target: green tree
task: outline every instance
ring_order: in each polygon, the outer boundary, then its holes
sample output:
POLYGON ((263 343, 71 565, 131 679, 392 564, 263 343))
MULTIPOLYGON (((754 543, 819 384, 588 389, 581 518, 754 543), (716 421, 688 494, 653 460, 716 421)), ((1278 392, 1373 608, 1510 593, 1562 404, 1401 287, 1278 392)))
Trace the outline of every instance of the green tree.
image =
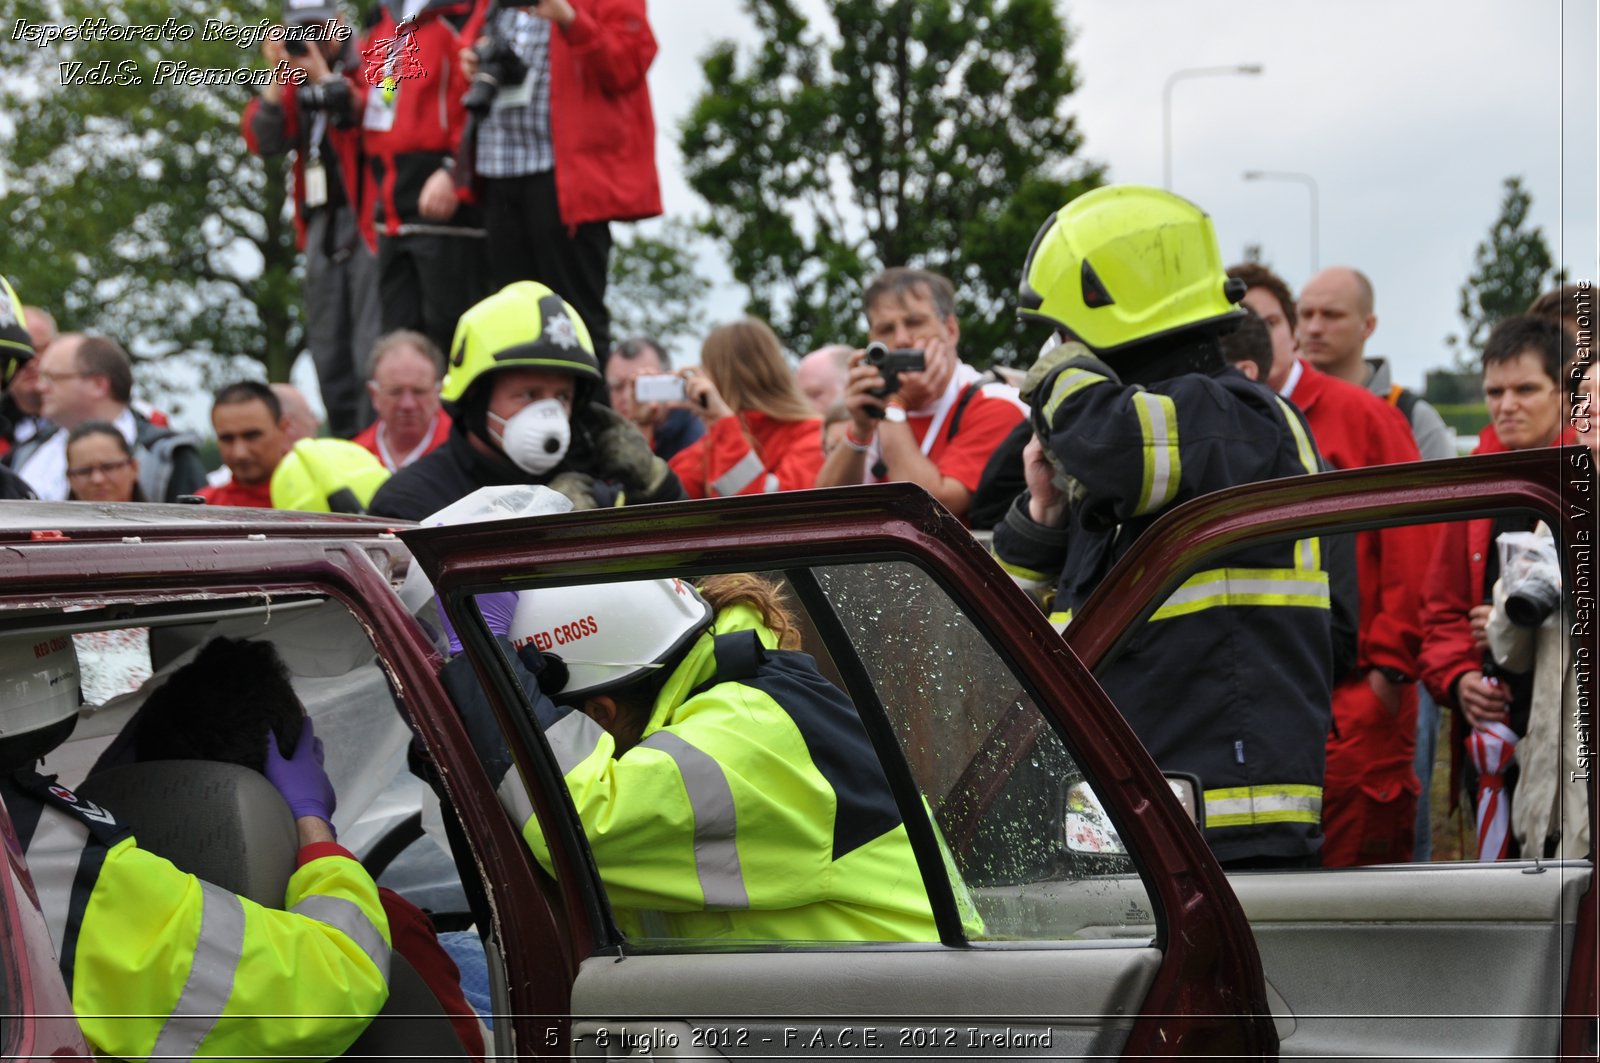
POLYGON ((0 43, 0 112, 10 119, 0 147, 0 214, 7 218, 4 266, 25 301, 51 309, 65 328, 92 328, 116 337, 140 359, 141 388, 162 377, 207 384, 240 354, 263 364, 270 380, 285 380, 301 344, 300 291, 292 227, 285 209, 285 161, 249 155, 240 131, 240 114, 255 90, 232 73, 262 68, 259 41, 219 39, 219 30, 259 29, 266 7, 244 0, 47 0, 27 16, 33 33, 7 26, 0 43), (43 42, 37 34, 51 27, 76 28, 78 39, 43 42), (191 84, 192 70, 221 70, 223 84, 191 84), (128 40, 131 27, 147 27, 148 36, 128 40), (201 362, 180 373, 175 362, 201 362))
POLYGON ((964 356, 978 364, 1016 360, 1023 349, 1014 311, 1020 268, 1039 225, 1067 200, 1099 183, 1103 169, 1075 158, 1083 139, 1062 105, 1078 84, 1067 55, 1071 35, 1049 0, 827 0, 832 24, 819 33, 791 0, 746 0, 764 43, 746 57, 730 42, 717 44, 702 62, 707 84, 679 134, 689 183, 712 207, 703 230, 726 245, 732 274, 750 292, 748 310, 769 320, 792 349, 802 350, 862 335, 859 290, 873 270, 890 265, 920 265, 949 275, 959 292, 964 356))
POLYGON ((611 333, 615 341, 638 334, 650 335, 669 348, 675 339, 698 341, 706 326, 705 303, 712 284, 696 269, 696 251, 703 238, 691 223, 672 217, 654 226, 637 229, 631 237, 617 242, 612 251, 606 301, 612 317, 611 333))
POLYGON ((1490 329, 1502 319, 1525 312, 1529 304, 1547 287, 1565 283, 1565 270, 1552 270, 1554 260, 1541 228, 1526 224, 1533 197, 1522 186, 1521 177, 1511 176, 1504 180, 1504 197, 1487 239, 1476 246, 1473 270, 1460 290, 1459 313, 1464 323, 1465 343, 1455 334, 1446 337, 1447 344, 1454 350, 1456 364, 1463 369, 1476 369, 1476 360, 1490 329))

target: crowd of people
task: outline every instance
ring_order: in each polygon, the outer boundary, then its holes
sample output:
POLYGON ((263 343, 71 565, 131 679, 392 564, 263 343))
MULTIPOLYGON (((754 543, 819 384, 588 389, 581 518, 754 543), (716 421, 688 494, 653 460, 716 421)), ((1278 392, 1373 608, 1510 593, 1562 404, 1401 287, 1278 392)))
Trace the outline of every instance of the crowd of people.
MULTIPOLYGON (((1365 350, 1377 326, 1373 283, 1354 267, 1329 267, 1295 291, 1259 262, 1225 268, 1209 217, 1186 199, 1137 185, 1096 188, 1052 213, 1023 255, 1017 312, 1045 335, 1026 373, 980 369, 963 358, 955 285, 935 272, 897 265, 863 281, 864 346, 831 344, 790 365, 780 336, 752 317, 711 329, 689 367, 647 335, 612 342, 603 298, 610 221, 659 213, 645 72, 656 49, 640 5, 542 2, 528 9, 386 3, 363 41, 334 33, 298 52, 270 39, 265 56, 306 73, 305 84, 269 86, 242 116, 251 151, 293 155, 295 213, 307 257, 307 343, 318 369, 328 436, 292 387, 237 380, 214 393, 210 414, 222 467, 207 471, 198 441, 133 399, 133 361, 113 338, 67 331, 0 280, 0 351, 5 365, 3 495, 100 503, 179 501, 426 519, 484 486, 543 484, 581 509, 897 481, 917 484, 971 529, 990 529, 997 562, 1062 629, 1147 526, 1188 499, 1259 480, 1446 457, 1456 448, 1442 417, 1365 350)), ((1428 858, 1428 789, 1445 712, 1453 794, 1512 809, 1499 833, 1479 831, 1484 857, 1589 854, 1587 790, 1570 783, 1572 686, 1559 595, 1542 627, 1525 627, 1496 545, 1512 534, 1551 539, 1552 529, 1517 514, 1436 526, 1409 525, 1245 547, 1188 576, 1098 678, 1160 767, 1202 780, 1208 842, 1227 868, 1344 867, 1428 858)), ((916 861, 854 709, 789 639, 791 622, 768 586, 718 577, 699 587, 617 583, 594 609, 641 613, 665 593, 678 611, 654 659, 594 677, 506 643, 587 826, 627 824, 625 849, 594 833, 596 863, 627 926, 665 907, 669 933, 695 934, 713 907, 716 923, 775 937, 928 940, 938 937, 924 892, 884 886, 916 861), (665 813, 695 795, 683 779, 709 762, 744 780, 782 779, 805 816, 754 783, 737 788, 739 875, 710 889, 692 811, 665 813), (765 858, 759 834, 830 821, 847 798, 870 827, 843 850, 834 836, 787 840, 816 858, 811 876, 765 858), (839 794, 822 760, 858 776, 863 793, 839 794), (737 703, 738 727, 716 723, 737 703)), ((1489 415, 1479 453, 1586 443, 1593 466, 1597 388, 1583 285, 1567 285, 1493 328, 1481 358, 1489 415)), ((343 961, 370 983, 391 917, 326 831, 330 799, 305 730, 298 740, 270 740, 264 770, 297 810, 310 862, 366 922, 329 928, 314 917, 269 924, 291 949, 317 946, 337 932, 358 940, 343 961)), ((444 675, 494 781, 517 781, 469 665, 457 658, 444 675)), ((501 788, 529 847, 548 866, 548 850, 526 799, 501 788)), ((289 0, 289 26, 343 26, 322 0, 289 0)), ((517 602, 478 602, 492 634, 507 637, 517 602)), ((39 789, 21 776, 13 762, 8 804, 39 789)), ((126 888, 111 862, 95 889, 126 888)))

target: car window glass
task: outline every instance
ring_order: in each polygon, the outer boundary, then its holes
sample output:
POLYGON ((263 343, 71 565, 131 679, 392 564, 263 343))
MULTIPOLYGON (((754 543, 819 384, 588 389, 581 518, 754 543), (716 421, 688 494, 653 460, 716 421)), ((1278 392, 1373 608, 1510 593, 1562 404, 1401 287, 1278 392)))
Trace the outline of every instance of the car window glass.
POLYGON ((152 676, 149 627, 138 626, 77 633, 72 636, 78 659, 82 698, 86 706, 100 706, 120 695, 135 690, 152 676))
MULTIPOLYGON (((1241 831, 1272 831, 1289 803, 1277 790, 1309 793, 1291 812, 1304 818, 1319 853, 1308 865, 1327 868, 1589 854, 1585 781, 1588 726, 1574 716, 1578 674, 1566 635, 1574 629, 1573 603, 1559 604, 1568 550, 1532 512, 1506 512, 1479 519, 1310 536, 1296 541, 1297 558, 1314 551, 1332 575, 1330 629, 1345 629, 1343 649, 1333 638, 1312 655, 1304 644, 1308 599, 1286 580, 1251 582, 1242 553, 1200 558, 1134 638, 1122 642, 1095 671, 1164 770, 1183 769, 1201 776, 1209 823, 1235 822, 1241 831), (1195 647, 1208 638, 1185 672, 1186 713, 1218 722, 1211 753, 1200 738, 1174 748, 1160 727, 1165 710, 1145 703, 1154 656, 1174 640, 1195 647), (1282 691, 1286 672, 1316 694, 1323 724, 1293 729, 1286 712, 1260 713, 1267 691, 1282 691), (1512 745, 1484 735, 1463 712, 1463 687, 1480 687, 1505 708, 1503 721, 1481 714, 1485 699, 1466 696, 1478 724, 1501 722, 1510 728, 1512 745), (1321 756, 1319 778, 1260 775, 1294 759, 1321 756), (1480 799, 1501 810, 1500 827, 1474 819, 1480 799), (1331 694, 1321 673, 1329 657, 1340 662, 1331 694), (1256 773, 1246 787, 1234 775, 1240 762, 1256 773), (1273 638, 1259 637, 1261 617, 1271 618, 1273 638), (1340 565, 1347 604, 1340 608, 1340 565)), ((1262 870, 1272 861, 1240 861, 1232 866, 1262 870)), ((1214 831, 1207 838, 1229 865, 1214 831)))

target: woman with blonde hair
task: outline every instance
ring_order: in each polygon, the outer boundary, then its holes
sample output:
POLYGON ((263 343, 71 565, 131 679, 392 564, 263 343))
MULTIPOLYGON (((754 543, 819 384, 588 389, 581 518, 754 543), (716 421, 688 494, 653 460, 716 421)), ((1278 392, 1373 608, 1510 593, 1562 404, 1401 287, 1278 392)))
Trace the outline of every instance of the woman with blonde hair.
POLYGON ((714 497, 811 488, 823 463, 819 419, 798 388, 776 336, 766 323, 751 317, 715 328, 704 340, 699 370, 684 370, 686 406, 707 423, 707 435, 673 457, 669 466, 682 482, 689 497, 714 497))

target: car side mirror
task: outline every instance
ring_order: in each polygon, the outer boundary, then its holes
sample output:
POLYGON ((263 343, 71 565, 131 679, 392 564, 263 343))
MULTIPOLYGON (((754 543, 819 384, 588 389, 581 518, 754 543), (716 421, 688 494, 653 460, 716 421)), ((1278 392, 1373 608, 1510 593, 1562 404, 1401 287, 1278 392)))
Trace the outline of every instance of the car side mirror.
MULTIPOLYGON (((1080 778, 1067 780, 1063 787, 1061 826, 1062 838, 1067 850, 1075 856, 1126 856, 1127 852, 1102 804, 1087 781, 1080 778)), ((1163 774, 1174 795, 1197 828, 1203 830, 1205 823, 1203 790, 1196 775, 1180 772, 1167 772, 1163 774)))

